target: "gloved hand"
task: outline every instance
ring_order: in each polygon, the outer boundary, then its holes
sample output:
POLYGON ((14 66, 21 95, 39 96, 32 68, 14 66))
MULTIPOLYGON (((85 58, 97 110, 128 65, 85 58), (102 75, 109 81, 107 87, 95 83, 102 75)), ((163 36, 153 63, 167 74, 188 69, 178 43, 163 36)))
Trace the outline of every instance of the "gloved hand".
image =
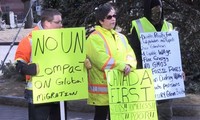
POLYGON ((127 64, 126 65, 124 69, 124 72, 125 76, 128 75, 131 71, 131 66, 127 64))
POLYGON ((37 73, 37 65, 35 63, 27 64, 23 62, 18 60, 16 64, 16 69, 20 74, 25 75, 36 75, 37 73))
POLYGON ((84 62, 84 64, 87 69, 91 69, 92 67, 90 60, 87 58, 86 59, 84 62))

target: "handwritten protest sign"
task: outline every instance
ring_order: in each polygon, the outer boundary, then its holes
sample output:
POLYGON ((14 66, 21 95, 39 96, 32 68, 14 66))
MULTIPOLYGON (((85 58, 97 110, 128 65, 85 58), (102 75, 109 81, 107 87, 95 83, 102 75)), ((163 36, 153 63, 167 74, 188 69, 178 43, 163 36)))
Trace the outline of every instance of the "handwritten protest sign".
POLYGON ((33 103, 42 103, 58 101, 71 100, 82 99, 88 97, 88 93, 87 72, 84 66, 84 60, 86 59, 86 55, 84 47, 85 41, 85 28, 69 28, 65 29, 43 30, 33 31, 32 50, 32 57, 33 63, 37 63, 39 66, 39 74, 33 77, 32 81, 33 93, 33 103))
POLYGON ((142 55, 143 67, 146 68, 151 68, 154 80, 155 90, 155 95, 157 100, 168 99, 181 97, 185 97, 185 91, 183 78, 182 73, 183 75, 182 67, 180 49, 179 43, 178 32, 176 31, 173 31, 169 32, 159 32, 145 33, 141 33, 140 38, 141 43, 142 55))
POLYGON ((138 70, 134 70, 134 72, 131 72, 128 76, 124 76, 124 73, 120 71, 114 70, 106 71, 106 74, 108 83, 109 103, 111 118, 113 120, 156 120, 158 119, 157 114, 156 103, 154 94, 154 86, 152 77, 152 73, 150 69, 142 69, 138 70))

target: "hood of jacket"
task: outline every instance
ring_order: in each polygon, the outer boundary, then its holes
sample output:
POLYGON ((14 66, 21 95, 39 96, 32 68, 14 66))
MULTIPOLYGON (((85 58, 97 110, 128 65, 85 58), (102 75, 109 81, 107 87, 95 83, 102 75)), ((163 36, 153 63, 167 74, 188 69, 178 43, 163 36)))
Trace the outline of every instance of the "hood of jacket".
POLYGON ((156 6, 160 5, 162 9, 161 19, 160 22, 161 22, 164 20, 163 9, 162 5, 163 7, 162 2, 161 0, 144 0, 144 17, 146 17, 151 23, 151 18, 150 20, 151 14, 151 9, 156 6))

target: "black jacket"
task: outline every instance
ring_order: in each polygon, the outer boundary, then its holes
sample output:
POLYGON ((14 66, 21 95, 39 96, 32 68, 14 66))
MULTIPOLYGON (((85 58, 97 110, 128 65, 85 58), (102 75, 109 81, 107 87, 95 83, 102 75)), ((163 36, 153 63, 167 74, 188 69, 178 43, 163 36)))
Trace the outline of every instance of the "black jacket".
MULTIPOLYGON (((135 53, 137 62, 137 69, 141 69, 143 68, 142 65, 142 59, 141 48, 140 41, 135 28, 133 28, 132 31, 132 33, 127 36, 127 37, 129 41, 130 46, 131 46, 135 53)), ((151 23, 151 18, 150 20, 151 14, 151 8, 156 7, 154 6, 160 5, 162 8, 162 2, 159 0, 144 0, 144 17, 146 17, 151 23)), ((160 23, 156 25, 154 25, 154 26, 157 31, 161 31, 161 29, 163 24, 164 16, 163 18, 163 13, 162 11, 160 23)))

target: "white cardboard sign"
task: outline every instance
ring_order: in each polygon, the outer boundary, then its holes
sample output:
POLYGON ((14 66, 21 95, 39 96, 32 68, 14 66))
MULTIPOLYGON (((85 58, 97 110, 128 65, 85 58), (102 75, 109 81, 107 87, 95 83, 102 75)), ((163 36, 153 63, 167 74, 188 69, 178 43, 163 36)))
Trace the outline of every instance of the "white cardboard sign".
POLYGON ((156 32, 142 33, 140 34, 140 38, 142 54, 142 59, 143 67, 146 68, 151 68, 153 76, 155 89, 155 94, 156 100, 170 99, 174 98, 185 97, 185 89, 184 84, 182 67, 180 50, 178 32, 176 31, 172 31, 170 32, 156 32))

